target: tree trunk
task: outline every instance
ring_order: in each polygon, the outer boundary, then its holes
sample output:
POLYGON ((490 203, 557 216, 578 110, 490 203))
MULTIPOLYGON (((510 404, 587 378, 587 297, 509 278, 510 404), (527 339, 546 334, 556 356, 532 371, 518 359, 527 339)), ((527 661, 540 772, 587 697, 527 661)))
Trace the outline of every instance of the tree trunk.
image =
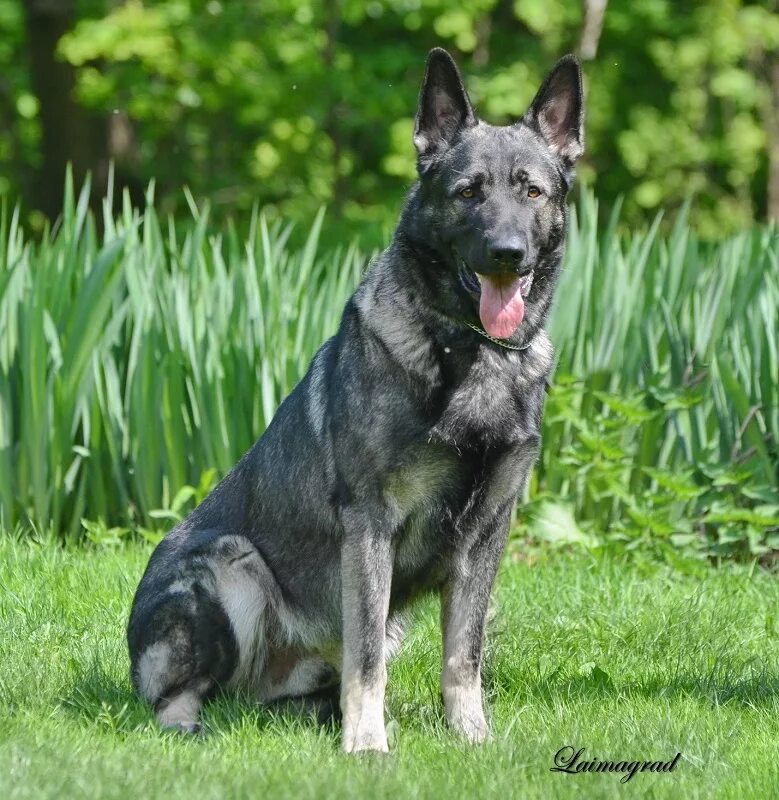
POLYGON ((779 222, 779 56, 775 53, 766 57, 767 73, 769 84, 769 99, 765 116, 765 121, 767 138, 768 160, 767 211, 767 219, 779 222))
POLYGON ((53 220, 60 213, 62 206, 65 170, 68 162, 72 164, 77 187, 91 169, 94 173, 93 201, 98 202, 105 188, 106 158, 105 126, 77 104, 74 98, 75 75, 72 66, 56 56, 56 48, 60 39, 74 23, 74 0, 24 0, 32 86, 39 100, 42 135, 42 162, 33 185, 32 205, 53 220))
POLYGON ((345 186, 344 177, 341 173, 341 162, 343 151, 343 139, 342 130, 339 118, 341 111, 341 103, 333 73, 337 43, 340 27, 340 10, 338 0, 328 0, 325 4, 325 24, 326 40, 322 55, 323 62, 326 70, 326 79, 328 86, 329 99, 323 127, 333 143, 333 156, 334 180, 332 202, 336 215, 342 211, 345 200, 345 186))
POLYGON ((602 31, 606 8, 608 0, 584 0, 585 20, 579 50, 582 60, 593 60, 596 56, 599 41, 602 31))
POLYGON ((489 63, 490 57, 490 40, 492 28, 492 21, 490 15, 486 13, 478 18, 475 23, 476 45, 473 55, 473 62, 475 67, 482 68, 486 67, 489 63))

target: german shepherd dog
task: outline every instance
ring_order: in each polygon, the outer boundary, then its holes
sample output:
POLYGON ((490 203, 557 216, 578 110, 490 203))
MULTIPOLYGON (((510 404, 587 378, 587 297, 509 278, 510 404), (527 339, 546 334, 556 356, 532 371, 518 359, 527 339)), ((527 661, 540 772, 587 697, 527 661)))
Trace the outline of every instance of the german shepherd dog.
POLYGON ((303 379, 281 405, 265 433, 209 496, 157 546, 138 588, 127 629, 133 682, 138 694, 153 705, 161 726, 194 733, 204 699, 223 687, 243 687, 261 702, 317 696, 339 697, 344 751, 387 751, 384 718, 386 664, 401 642, 403 608, 425 591, 441 594, 444 649, 442 687, 446 718, 453 729, 475 744, 488 738, 480 678, 485 614, 513 509, 538 453, 545 386, 554 357, 544 328, 561 262, 567 218, 565 201, 583 145, 583 100, 580 66, 572 55, 561 59, 543 83, 527 113, 515 124, 496 128, 477 119, 453 59, 442 49, 433 49, 428 58, 413 135, 420 177, 410 189, 392 243, 375 261, 345 307, 338 332, 321 346, 303 379))

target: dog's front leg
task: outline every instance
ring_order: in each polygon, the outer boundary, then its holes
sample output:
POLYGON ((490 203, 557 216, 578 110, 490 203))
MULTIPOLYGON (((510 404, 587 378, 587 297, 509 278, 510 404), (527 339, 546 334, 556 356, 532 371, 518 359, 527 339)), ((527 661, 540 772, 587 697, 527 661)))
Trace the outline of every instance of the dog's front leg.
POLYGON ((526 485, 529 473, 538 451, 538 436, 531 436, 508 452, 495 465, 491 475, 484 483, 481 499, 474 504, 467 519, 461 520, 461 527, 467 533, 454 557, 449 578, 442 591, 442 621, 444 644, 444 660, 442 678, 442 691, 447 719, 451 727, 476 744, 488 739, 489 730, 483 711, 481 684, 481 664, 485 622, 490 596, 508 532, 512 507, 518 492, 526 485))
POLYGON ((467 552, 459 554, 453 566, 453 570, 442 594, 442 622, 444 642, 444 659, 442 677, 442 692, 447 720, 452 728, 463 735, 472 743, 481 743, 488 738, 489 730, 483 709, 481 683, 481 665, 484 629, 489 599, 509 524, 509 510, 496 516, 467 552))
POLYGON ((341 705, 343 723, 343 749, 349 753, 369 750, 388 752, 384 723, 384 699, 386 680, 385 651, 385 627, 388 614, 392 568, 392 548, 389 531, 374 531, 375 522, 356 514, 346 525, 341 554, 343 620, 343 649, 341 705))

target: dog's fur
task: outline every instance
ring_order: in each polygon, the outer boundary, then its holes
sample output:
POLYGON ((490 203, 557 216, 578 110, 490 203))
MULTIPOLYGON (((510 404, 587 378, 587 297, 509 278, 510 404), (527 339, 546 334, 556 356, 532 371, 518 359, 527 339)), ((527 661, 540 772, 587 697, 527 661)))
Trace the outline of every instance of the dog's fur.
POLYGON ((552 347, 543 329, 561 259, 566 222, 565 199, 583 143, 581 75, 575 58, 564 57, 546 79, 527 114, 514 126, 494 127, 477 120, 452 58, 438 48, 429 55, 414 134, 420 178, 410 191, 393 242, 372 266, 345 308, 338 333, 317 352, 305 377, 282 404, 267 431, 199 507, 167 535, 154 552, 134 599, 128 632, 133 682, 139 694, 152 703, 163 726, 196 731, 202 700, 221 687, 244 686, 263 702, 339 690, 345 751, 387 750, 383 713, 387 661, 400 643, 402 609, 425 590, 441 593, 444 646, 442 688, 447 720, 473 743, 489 734, 481 702, 480 671, 485 613, 513 507, 537 455, 545 384, 552 365, 552 347), (523 320, 505 347, 465 324, 479 325, 477 272, 483 276, 509 271, 533 274, 523 320))

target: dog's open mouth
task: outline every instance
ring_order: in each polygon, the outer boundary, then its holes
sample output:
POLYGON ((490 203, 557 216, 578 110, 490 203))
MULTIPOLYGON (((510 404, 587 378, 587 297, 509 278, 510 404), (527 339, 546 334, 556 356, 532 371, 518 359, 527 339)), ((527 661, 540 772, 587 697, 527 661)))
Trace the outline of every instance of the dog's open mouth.
POLYGON ((524 301, 528 296, 532 285, 534 272, 519 276, 511 272, 505 272, 487 276, 479 274, 469 269, 462 259, 459 271, 460 280, 466 290, 479 298, 479 315, 485 330, 492 336, 505 339, 511 337, 524 319, 524 301))

